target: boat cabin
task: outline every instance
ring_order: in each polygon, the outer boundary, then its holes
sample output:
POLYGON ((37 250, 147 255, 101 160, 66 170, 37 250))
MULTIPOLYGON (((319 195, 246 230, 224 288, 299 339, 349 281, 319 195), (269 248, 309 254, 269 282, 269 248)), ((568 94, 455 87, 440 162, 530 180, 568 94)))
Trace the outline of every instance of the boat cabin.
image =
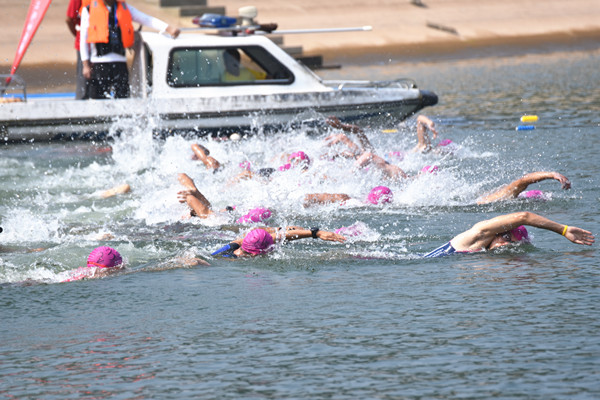
POLYGON ((266 94, 308 91, 330 91, 313 72, 299 63, 269 39, 260 35, 250 36, 226 37, 197 34, 182 34, 175 40, 156 33, 142 32, 136 44, 136 52, 132 68, 132 97, 177 97, 206 96, 213 97, 221 92, 222 96, 253 94, 266 94))

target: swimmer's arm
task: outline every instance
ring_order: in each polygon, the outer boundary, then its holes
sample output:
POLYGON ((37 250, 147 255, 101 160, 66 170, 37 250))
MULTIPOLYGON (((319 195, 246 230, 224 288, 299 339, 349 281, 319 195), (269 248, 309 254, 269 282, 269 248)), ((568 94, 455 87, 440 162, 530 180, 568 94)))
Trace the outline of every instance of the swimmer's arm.
POLYGON ((521 193, 526 190, 529 185, 548 179, 554 179, 560 182, 563 189, 569 189, 571 185, 570 181, 562 174, 555 172, 550 172, 540 171, 528 174, 500 188, 494 192, 483 197, 476 202, 479 204, 484 204, 516 197, 521 193))
POLYGON ((239 183, 242 180, 246 180, 253 179, 254 175, 252 171, 247 170, 243 170, 236 176, 228 181, 228 186, 239 183))
POLYGON ((419 115, 417 118, 417 124, 422 126, 424 128, 428 129, 432 134, 434 139, 438 137, 438 133, 435 127, 435 123, 429 118, 423 115, 419 115))
MULTIPOLYGON (((186 203, 191 208, 194 213, 194 215, 200 218, 206 218, 214 213, 210 206, 207 200, 203 201, 194 194, 197 192, 190 190, 178 191, 178 198, 180 203, 186 203)), ((202 196, 203 200, 205 198, 202 196)))
POLYGON ((306 194, 303 205, 305 207, 309 207, 315 205, 323 204, 327 204, 346 201, 351 198, 348 194, 336 193, 332 194, 328 193, 316 193, 312 194, 306 194))
POLYGON ((120 194, 124 194, 130 192, 131 188, 129 184, 122 184, 109 189, 104 191, 100 193, 100 197, 102 198, 106 198, 113 197, 120 194))
POLYGON ((364 150, 373 150, 374 148, 365 134, 362 128, 356 125, 342 123, 338 118, 334 116, 329 116, 326 121, 329 125, 337 129, 341 129, 347 132, 356 134, 364 150))
POLYGON ((366 165, 371 164, 375 166, 381 170, 389 179, 393 180, 406 179, 410 177, 399 167, 395 165, 389 163, 384 159, 376 154, 372 152, 366 152, 356 159, 355 166, 358 167, 362 167, 366 165))
POLYGON ((328 136, 325 140, 327 146, 331 146, 340 142, 346 145, 355 156, 361 152, 361 148, 357 145, 351 140, 343 133, 339 133, 339 134, 328 136))
POLYGON ((200 258, 196 257, 185 257, 181 256, 183 257, 177 257, 172 260, 177 264, 185 267, 189 267, 201 265, 206 266, 210 266, 210 263, 200 258))
POLYGON ((518 223, 515 227, 521 225, 527 225, 551 231, 556 233, 562 235, 563 231, 565 232, 564 236, 573 243, 591 246, 595 241, 595 237, 591 232, 577 227, 564 225, 531 212, 514 213, 517 214, 521 223, 518 223))
POLYGON ((427 130, 431 131, 434 139, 437 138, 438 134, 437 130, 435 128, 435 124, 432 120, 425 116, 419 115, 417 118, 417 144, 413 150, 413 152, 421 152, 425 153, 431 150, 431 143, 428 135, 427 130))
MULTIPOLYGON (((287 226, 285 234, 285 240, 291 241, 301 239, 308 238, 312 238, 312 231, 301 227, 293 226, 287 226)), ((317 238, 326 241, 345 242, 345 237, 336 233, 322 230, 318 230, 316 234, 317 238)))
POLYGON ((202 161, 209 170, 218 170, 221 166, 218 160, 211 156, 209 151, 203 146, 198 144, 192 144, 191 147, 192 150, 196 159, 202 161))

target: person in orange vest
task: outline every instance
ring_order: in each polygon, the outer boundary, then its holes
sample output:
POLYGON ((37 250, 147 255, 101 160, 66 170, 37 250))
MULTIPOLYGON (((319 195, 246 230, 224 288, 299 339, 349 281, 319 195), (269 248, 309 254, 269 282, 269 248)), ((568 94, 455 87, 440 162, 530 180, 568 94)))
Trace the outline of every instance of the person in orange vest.
POLYGON ((89 95, 91 99, 124 98, 129 97, 130 92, 125 50, 133 46, 134 42, 134 30, 132 22, 136 22, 176 38, 179 34, 180 30, 156 18, 147 15, 143 13, 121 0, 91 0, 88 6, 81 9, 80 38, 80 53, 83 69, 83 76, 89 80, 89 95))
MULTIPOLYGON (((82 0, 70 0, 67 10, 66 17, 66 23, 70 31, 75 38, 75 46, 77 59, 76 72, 76 86, 75 99, 86 99, 89 97, 88 90, 88 81, 84 78, 82 69, 83 69, 79 50, 80 46, 79 42, 80 38, 79 30, 80 22, 80 14, 82 7, 82 0)), ((83 0, 89 5, 89 0, 83 0)))

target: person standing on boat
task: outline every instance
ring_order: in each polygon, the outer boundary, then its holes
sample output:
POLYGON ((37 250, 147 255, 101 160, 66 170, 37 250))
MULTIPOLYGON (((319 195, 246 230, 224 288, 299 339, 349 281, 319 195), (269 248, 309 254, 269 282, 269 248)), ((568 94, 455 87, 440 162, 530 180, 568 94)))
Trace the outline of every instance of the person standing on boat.
POLYGON ((134 46, 134 30, 132 22, 136 22, 168 34, 175 39, 179 35, 180 30, 156 18, 149 16, 120 0, 92 0, 89 6, 83 8, 81 12, 80 41, 80 53, 83 66, 83 76, 89 80, 90 99, 125 98, 130 96, 129 80, 125 50, 134 46))
MULTIPOLYGON (((69 29, 75 38, 75 47, 77 55, 76 78, 76 87, 75 98, 79 100, 89 98, 88 87, 88 82, 83 75, 83 68, 79 50, 80 46, 80 12, 82 8, 82 0, 70 0, 67 10, 66 16, 67 14, 66 22, 69 29)), ((89 4, 89 0, 85 0, 83 1, 89 4)))

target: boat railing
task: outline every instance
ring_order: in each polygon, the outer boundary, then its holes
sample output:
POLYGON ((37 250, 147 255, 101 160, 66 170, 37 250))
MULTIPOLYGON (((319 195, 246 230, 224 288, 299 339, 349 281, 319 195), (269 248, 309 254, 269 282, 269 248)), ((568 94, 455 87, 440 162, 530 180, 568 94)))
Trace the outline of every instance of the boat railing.
POLYGON ((26 86, 25 82, 19 75, 13 74, 0 74, 0 103, 19 102, 23 101, 27 101, 27 97, 26 86), (22 91, 22 93, 12 93, 15 91, 17 92, 22 91))
POLYGON ((334 80, 326 80, 322 81, 323 84, 334 88, 338 90, 369 88, 391 88, 414 89, 418 87, 414 80, 407 78, 402 78, 397 80, 387 81, 379 81, 357 80, 348 81, 334 80))

